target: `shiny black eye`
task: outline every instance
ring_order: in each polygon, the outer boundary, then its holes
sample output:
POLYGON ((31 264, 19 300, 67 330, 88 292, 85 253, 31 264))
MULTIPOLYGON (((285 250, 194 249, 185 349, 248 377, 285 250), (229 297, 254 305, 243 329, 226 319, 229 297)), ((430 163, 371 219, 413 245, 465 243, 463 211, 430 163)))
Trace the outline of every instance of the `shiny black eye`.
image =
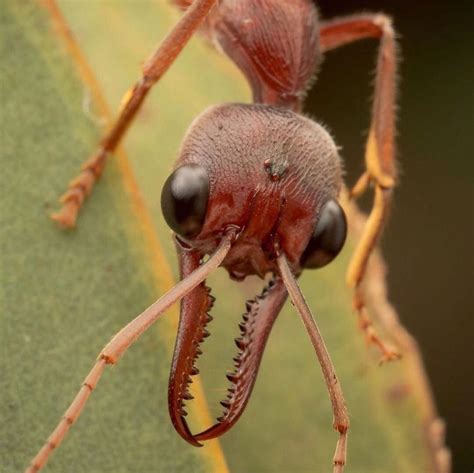
POLYGON ((340 252, 345 242, 347 231, 347 224, 344 212, 338 203, 334 200, 329 200, 322 209, 315 228, 308 244, 301 258, 301 263, 304 268, 319 268, 331 262, 340 252))
POLYGON ((161 201, 162 212, 167 223, 178 235, 189 238, 198 235, 202 229, 204 222, 208 203, 209 191, 209 178, 207 172, 202 166, 195 164, 184 165, 174 171, 167 179, 162 190, 161 201))

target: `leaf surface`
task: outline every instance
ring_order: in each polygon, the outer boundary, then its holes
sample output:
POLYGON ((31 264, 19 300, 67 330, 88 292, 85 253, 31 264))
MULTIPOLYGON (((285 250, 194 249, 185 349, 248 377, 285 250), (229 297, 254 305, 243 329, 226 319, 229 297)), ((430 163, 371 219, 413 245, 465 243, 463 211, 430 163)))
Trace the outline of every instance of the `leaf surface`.
MULTIPOLYGON (((53 202, 96 143, 98 134, 80 108, 89 92, 67 85, 71 71, 60 69, 41 82, 43 88, 59 87, 56 101, 39 101, 33 89, 28 97, 13 100, 13 107, 36 100, 35 106, 22 112, 34 124, 22 133, 25 149, 20 149, 26 174, 12 171, 9 180, 17 193, 9 213, 25 223, 9 237, 15 262, 6 261, 11 269, 11 285, 19 292, 17 274, 23 271, 25 280, 40 279, 39 289, 23 284, 21 304, 12 297, 8 309, 25 325, 5 346, 25 346, 25 332, 34 342, 26 354, 14 351, 8 355, 9 374, 15 366, 26 365, 21 376, 12 374, 11 403, 20 392, 14 418, 21 433, 29 425, 27 446, 17 447, 25 458, 31 451, 34 437, 45 434, 44 425, 51 425, 50 412, 60 413, 76 387, 104 340, 151 301, 157 287, 148 281, 151 259, 127 239, 142 239, 126 194, 120 190, 119 164, 112 162, 80 217, 76 233, 59 233, 45 218, 44 204, 53 202), (55 118, 47 133, 42 127, 45 115, 55 118), (24 394, 26 389, 44 390, 40 398, 24 394), (34 234, 44 243, 38 248, 31 243, 34 234), (24 179, 23 191, 12 182, 24 179), (15 242, 24 234, 23 246, 15 242), (42 306, 32 316, 31 307, 42 306)), ((353 245, 352 241, 335 263, 320 271, 308 272, 301 278, 302 289, 315 314, 341 381, 351 417, 347 473, 416 473, 429 470, 429 460, 422 426, 423 408, 415 396, 403 394, 409 383, 405 361, 380 368, 366 347, 350 308, 350 293, 344 285, 344 273, 353 245)), ((319 367, 308 338, 290 303, 286 305, 271 335, 250 404, 236 426, 221 441, 232 473, 296 472, 329 472, 338 434, 333 431, 330 404, 319 367)), ((166 388, 173 334, 163 322, 142 339, 107 376, 66 445, 57 453, 60 466, 73 464, 77 471, 203 471, 199 450, 184 444, 173 431, 167 418, 166 388)), ((195 38, 152 93, 125 141, 132 168, 175 277, 178 272, 170 234, 159 209, 160 193, 186 129, 196 115, 212 103, 249 101, 249 90, 233 65, 201 40, 195 38)), ((156 2, 87 2, 59 2, 112 107, 116 110, 123 94, 139 76, 141 64, 180 15, 161 0, 156 2)), ((209 280, 217 299, 210 337, 203 346, 205 354, 199 361, 207 397, 216 417, 228 384, 224 375, 235 353, 234 343, 245 300, 260 292, 261 282, 252 279, 241 284, 231 282, 222 270, 209 280)), ((93 102, 86 115, 101 118, 101 112, 93 102)), ((36 87, 35 71, 27 84, 36 87)), ((9 321, 6 334, 14 331, 9 321)), ((58 59, 48 58, 49 67, 58 59)), ((14 142, 11 153, 19 146, 14 142)))
MULTIPOLYGON (((99 137, 99 130, 82 108, 85 94, 89 95, 67 43, 45 7, 36 2, 10 2, 2 4, 1 33, 2 60, 1 219, 1 348, 0 407, 2 423, 0 445, 0 472, 21 472, 45 440, 69 404, 102 347, 116 331, 151 303, 172 284, 171 274, 154 235, 126 162, 122 157, 112 162, 94 195, 95 210, 90 205, 77 229, 70 232, 59 230, 47 216, 57 207, 57 199, 99 137)), ((62 446, 55 452, 46 468, 47 472, 226 472, 225 462, 216 442, 202 449, 190 448, 177 436, 168 419, 166 390, 176 319, 176 309, 124 356, 117 368, 107 369, 82 416, 62 446)), ((206 409, 201 405, 193 411, 197 422, 206 416, 206 409)))

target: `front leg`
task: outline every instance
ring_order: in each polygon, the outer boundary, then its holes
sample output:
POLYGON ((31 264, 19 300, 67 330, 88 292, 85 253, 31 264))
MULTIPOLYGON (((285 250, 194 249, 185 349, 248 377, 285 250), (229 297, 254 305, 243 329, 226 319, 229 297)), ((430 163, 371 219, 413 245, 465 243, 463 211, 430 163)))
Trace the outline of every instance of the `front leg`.
POLYGON ((364 38, 379 38, 380 44, 376 69, 375 89, 371 122, 365 156, 366 170, 359 179, 350 193, 351 197, 362 195, 371 183, 374 187, 374 204, 359 242, 348 268, 347 284, 354 289, 353 306, 359 316, 360 325, 366 335, 368 341, 378 346, 383 354, 382 360, 390 360, 399 358, 399 354, 395 351, 376 334, 366 309, 362 291, 360 289, 366 271, 368 260, 374 249, 382 232, 383 226, 387 219, 391 204, 393 188, 396 181, 396 169, 394 137, 395 133, 395 116, 397 61, 397 50, 394 31, 390 18, 382 14, 364 14, 340 18, 322 23, 320 31, 321 48, 324 52, 364 38))
POLYGON ((328 391, 334 415, 333 426, 339 435, 333 460, 333 473, 343 473, 347 455, 347 438, 349 426, 349 419, 345 401, 340 383, 336 374, 335 369, 321 334, 294 276, 292 273, 285 255, 283 253, 278 256, 277 261, 280 275, 286 287, 294 306, 301 318, 310 337, 313 346, 317 355, 328 391))
POLYGON ((195 0, 176 25, 160 44, 143 66, 142 76, 132 88, 123 97, 118 117, 113 123, 108 133, 104 136, 96 150, 82 166, 80 174, 70 181, 68 189, 60 199, 62 206, 59 211, 51 215, 51 218, 67 228, 75 227, 77 216, 85 199, 92 191, 94 185, 102 173, 107 160, 117 147, 123 138, 152 87, 157 83, 173 63, 192 36, 202 23, 217 0, 195 0))
POLYGON ((52 452, 61 444, 72 425, 76 422, 84 408, 90 395, 95 388, 101 377, 106 366, 116 364, 129 347, 145 332, 149 329, 164 312, 177 301, 184 297, 203 282, 209 274, 218 268, 230 250, 236 234, 232 231, 224 235, 219 246, 207 262, 199 266, 138 316, 120 330, 102 350, 90 372, 86 377, 79 391, 71 404, 48 439, 27 467, 24 473, 37 473, 43 468, 52 452))

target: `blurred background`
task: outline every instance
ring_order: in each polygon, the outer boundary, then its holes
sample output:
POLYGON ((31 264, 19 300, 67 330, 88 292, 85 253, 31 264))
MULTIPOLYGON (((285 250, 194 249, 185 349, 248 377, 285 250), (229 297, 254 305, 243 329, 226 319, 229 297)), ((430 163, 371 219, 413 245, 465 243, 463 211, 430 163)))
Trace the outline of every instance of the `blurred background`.
MULTIPOLYGON (((396 306, 403 322, 416 338, 421 348, 441 416, 447 421, 447 440, 453 454, 454 472, 472 472, 474 467, 474 378, 472 346, 474 330, 472 293, 473 289, 473 164, 472 153, 473 113, 473 3, 468 1, 430 1, 404 2, 393 0, 319 0, 318 4, 323 18, 367 11, 382 11, 392 16, 398 33, 401 52, 398 127, 398 154, 400 165, 400 184, 396 192, 394 210, 382 243, 389 270, 390 295, 396 306)), ((376 50, 376 41, 363 41, 327 54, 317 82, 309 94, 306 112, 327 125, 342 148, 342 155, 345 159, 349 183, 353 183, 362 170, 364 145, 369 123, 376 50)))

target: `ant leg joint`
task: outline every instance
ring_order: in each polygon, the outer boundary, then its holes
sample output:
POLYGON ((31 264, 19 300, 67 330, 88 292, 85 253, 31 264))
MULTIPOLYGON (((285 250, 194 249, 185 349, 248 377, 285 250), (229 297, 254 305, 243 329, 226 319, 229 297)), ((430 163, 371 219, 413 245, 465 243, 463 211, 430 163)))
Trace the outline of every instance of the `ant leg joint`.
POLYGON ((344 420, 342 421, 336 421, 333 425, 334 429, 342 435, 342 434, 346 434, 349 429, 350 425, 349 421, 348 420, 344 420))
POLYGON ((93 391, 95 387, 95 385, 93 385, 90 383, 85 381, 82 385, 83 386, 89 389, 89 391, 93 391))
POLYGON ((115 364, 117 360, 116 358, 103 352, 99 356, 99 360, 103 360, 105 363, 106 364, 115 364))
POLYGON ((94 155, 93 155, 86 161, 82 164, 81 169, 84 171, 89 171, 95 176, 93 177, 99 178, 103 171, 104 164, 109 155, 110 155, 110 151, 103 147, 100 147, 94 155))
POLYGON ((241 228, 236 225, 232 224, 230 224, 225 228, 224 233, 226 235, 230 238, 231 243, 235 242, 239 236, 242 230, 241 228))
POLYGON ((82 190, 84 197, 90 195, 93 186, 96 180, 99 176, 99 173, 92 168, 84 168, 80 174, 75 178, 70 181, 69 186, 70 187, 78 188, 82 190))
MULTIPOLYGON (((367 331, 367 333, 372 326, 372 321, 369 319, 365 317, 361 317, 359 320, 359 326, 362 331, 367 331)), ((373 329, 372 330, 373 332, 373 329)))
POLYGON ((51 450, 54 450, 57 446, 57 444, 56 443, 52 441, 48 441, 47 444, 51 450))
POLYGON ((373 21, 373 23, 379 27, 383 32, 386 35, 394 36, 393 22, 391 17, 385 14, 381 13, 375 15, 373 21))
POLYGON ((83 202, 85 197, 83 191, 80 189, 76 187, 72 188, 71 188, 62 195, 60 199, 60 202, 64 204, 68 202, 73 202, 79 206, 81 206, 83 202))
POLYGON ((71 417, 67 415, 63 416, 62 418, 68 425, 72 425, 73 424, 75 419, 74 419, 71 417))
POLYGON ((347 434, 348 424, 347 424, 344 431, 344 426, 340 425, 338 429, 340 437, 337 444, 335 453, 333 459, 334 473, 343 473, 346 462, 347 454, 347 434))

